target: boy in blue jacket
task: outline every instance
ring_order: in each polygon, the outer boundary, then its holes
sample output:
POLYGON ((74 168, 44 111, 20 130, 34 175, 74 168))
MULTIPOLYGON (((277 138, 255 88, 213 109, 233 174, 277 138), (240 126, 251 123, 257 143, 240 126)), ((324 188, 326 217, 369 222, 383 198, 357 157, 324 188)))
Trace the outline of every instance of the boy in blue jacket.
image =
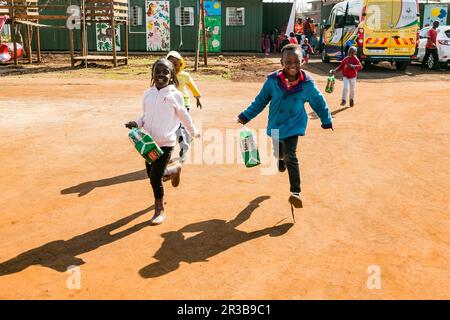
POLYGON ((291 195, 288 200, 295 208, 303 208, 301 196, 299 163, 296 155, 298 136, 304 136, 306 131, 308 116, 303 103, 308 102, 312 108, 317 114, 321 121, 323 129, 333 129, 331 115, 325 100, 311 77, 301 70, 302 60, 302 48, 296 44, 290 44, 283 48, 281 54, 282 69, 269 75, 261 91, 249 107, 238 116, 238 123, 245 124, 262 112, 270 101, 267 131, 268 136, 272 137, 275 156, 278 160, 278 170, 283 173, 287 168, 289 176, 291 195))

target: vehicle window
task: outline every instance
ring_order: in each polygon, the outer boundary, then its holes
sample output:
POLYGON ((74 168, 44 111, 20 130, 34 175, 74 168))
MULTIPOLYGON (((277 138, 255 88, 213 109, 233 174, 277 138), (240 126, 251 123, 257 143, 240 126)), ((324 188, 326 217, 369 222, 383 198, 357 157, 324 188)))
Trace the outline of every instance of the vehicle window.
POLYGON ((347 26, 354 26, 358 20, 359 22, 360 20, 360 16, 362 9, 362 2, 358 1, 352 3, 350 3, 349 6, 347 18, 345 24, 347 26))
POLYGON ((344 26, 345 12, 345 8, 339 7, 338 7, 336 11, 336 16, 335 23, 334 27, 337 28, 341 28, 344 26))
POLYGON ((450 29, 448 29, 445 31, 445 35, 449 38, 450 38, 450 29))
POLYGON ((336 6, 331 12, 329 17, 326 23, 327 25, 331 26, 333 22, 336 11, 336 6))

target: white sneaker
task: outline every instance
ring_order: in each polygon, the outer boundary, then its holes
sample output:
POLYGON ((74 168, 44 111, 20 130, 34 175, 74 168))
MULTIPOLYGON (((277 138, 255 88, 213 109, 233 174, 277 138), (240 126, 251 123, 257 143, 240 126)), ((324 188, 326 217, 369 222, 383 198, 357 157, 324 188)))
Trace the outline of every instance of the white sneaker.
POLYGON ((164 212, 161 213, 161 214, 156 217, 152 218, 151 220, 151 224, 154 225, 159 225, 163 223, 166 219, 166 216, 164 212))

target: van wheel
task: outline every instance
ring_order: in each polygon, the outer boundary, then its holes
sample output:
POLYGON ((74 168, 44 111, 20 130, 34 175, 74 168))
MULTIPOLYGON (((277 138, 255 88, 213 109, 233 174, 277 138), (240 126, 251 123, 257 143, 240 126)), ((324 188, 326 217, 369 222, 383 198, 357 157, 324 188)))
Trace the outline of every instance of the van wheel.
POLYGON ((325 63, 329 63, 330 61, 330 59, 326 53, 325 48, 323 48, 321 55, 322 62, 325 63))
POLYGON ((405 71, 409 63, 408 62, 400 61, 396 61, 395 64, 396 69, 399 71, 405 71))

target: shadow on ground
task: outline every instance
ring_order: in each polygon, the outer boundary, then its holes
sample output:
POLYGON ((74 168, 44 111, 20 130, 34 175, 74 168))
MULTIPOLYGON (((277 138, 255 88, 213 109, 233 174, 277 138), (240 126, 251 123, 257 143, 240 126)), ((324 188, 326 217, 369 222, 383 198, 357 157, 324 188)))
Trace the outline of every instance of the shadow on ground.
POLYGON ((86 263, 82 259, 77 256, 94 250, 102 246, 112 243, 139 231, 144 228, 150 225, 150 220, 135 225, 127 229, 114 234, 112 232, 126 225, 136 219, 152 210, 154 207, 152 206, 130 215, 115 222, 67 240, 59 240, 53 241, 41 246, 22 253, 15 257, 7 261, 0 263, 0 276, 3 276, 19 272, 31 266, 36 265, 47 267, 59 272, 66 272, 68 267, 73 265, 78 266, 86 263))
POLYGON ((238 231, 237 227, 249 219, 251 215, 260 205, 264 201, 270 198, 269 196, 261 196, 251 201, 248 206, 237 215, 233 220, 229 221, 214 219, 190 224, 176 231, 169 232, 161 234, 164 239, 161 247, 154 256, 158 261, 147 266, 141 269, 138 273, 144 278, 153 278, 162 276, 178 269, 181 262, 193 263, 198 262, 207 262, 212 257, 233 247, 251 240, 268 235, 271 237, 276 237, 284 234, 294 225, 291 223, 287 223, 251 232, 238 231), (183 233, 189 233, 194 232, 199 233, 191 237, 186 238, 183 233))
POLYGON ((142 180, 148 179, 147 173, 145 169, 109 178, 101 179, 99 180, 89 181, 61 190, 60 193, 64 195, 69 194, 77 193, 79 197, 83 196, 89 193, 96 188, 109 186, 117 184, 142 180))

